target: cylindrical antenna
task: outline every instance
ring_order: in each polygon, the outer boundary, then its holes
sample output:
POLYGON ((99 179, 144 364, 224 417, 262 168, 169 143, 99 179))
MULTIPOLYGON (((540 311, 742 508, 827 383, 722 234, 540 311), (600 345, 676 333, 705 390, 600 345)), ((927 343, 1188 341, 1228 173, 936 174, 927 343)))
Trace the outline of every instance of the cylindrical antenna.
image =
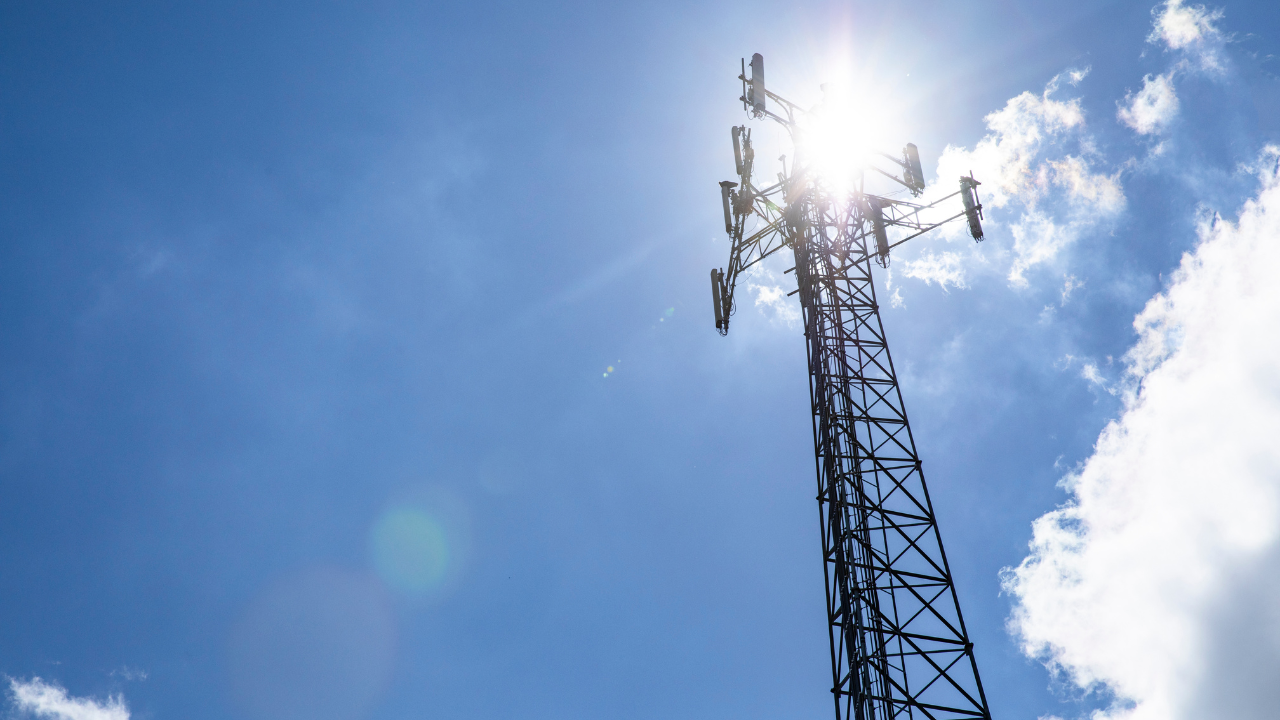
POLYGON ((873 233, 876 241, 877 261, 881 267, 888 267, 889 261, 889 247, 882 206, 877 198, 867 197, 867 203, 868 213, 872 222, 873 233))
POLYGON ((984 234, 981 226, 982 212, 982 206, 978 200, 976 192, 976 187, 981 184, 971 176, 962 176, 960 180, 961 194, 966 216, 972 237, 979 242, 983 240, 984 234))
POLYGON ((734 226, 730 200, 731 188, 737 187, 737 183, 723 180, 720 184, 722 191, 722 200, 725 222, 726 232, 732 236, 734 231, 734 226))
POLYGON ((732 137, 736 168, 736 172, 740 177, 743 173, 743 164, 741 148, 740 137, 743 128, 735 125, 732 129, 732 137))

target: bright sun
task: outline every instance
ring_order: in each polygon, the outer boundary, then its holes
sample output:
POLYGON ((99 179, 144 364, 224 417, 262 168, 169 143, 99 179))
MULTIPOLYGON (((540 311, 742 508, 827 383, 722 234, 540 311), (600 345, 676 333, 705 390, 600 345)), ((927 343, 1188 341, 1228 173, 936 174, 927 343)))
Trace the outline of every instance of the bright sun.
POLYGON ((854 188, 874 153, 885 150, 888 133, 882 115, 856 101, 850 94, 828 91, 823 101, 810 112, 799 125, 795 140, 798 166, 812 173, 817 181, 833 192, 844 192, 854 188))

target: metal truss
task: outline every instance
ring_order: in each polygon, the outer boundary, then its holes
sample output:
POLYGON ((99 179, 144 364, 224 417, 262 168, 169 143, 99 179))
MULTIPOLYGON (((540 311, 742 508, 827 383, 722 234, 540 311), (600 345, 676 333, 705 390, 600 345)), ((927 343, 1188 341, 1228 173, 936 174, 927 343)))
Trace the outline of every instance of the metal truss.
MULTIPOLYGON (((972 178, 961 178, 961 191, 926 206, 865 192, 865 184, 838 194, 807 174, 801 160, 774 185, 758 190, 751 184, 754 156, 749 132, 742 126, 733 131, 739 183, 721 183, 726 222, 733 244, 728 269, 711 271, 717 328, 727 334, 736 281, 742 272, 785 248, 792 249, 807 346, 834 697, 837 720, 958 719, 991 717, 905 410, 881 319, 872 276, 872 259, 886 266, 891 248, 955 218, 967 217, 974 238, 981 240, 981 212, 972 178), (964 203, 962 212, 938 222, 923 222, 921 214, 958 195, 964 203), (748 235, 744 232, 749 219, 761 227, 748 235)), ((752 86, 744 88, 743 102, 754 116, 777 120, 796 136, 801 109, 763 89, 763 61, 758 54, 752 61, 752 86), (783 116, 767 111, 762 97, 781 104, 783 116)), ((914 146, 908 146, 901 161, 889 155, 893 172, 870 168, 918 196, 924 186, 914 146)))

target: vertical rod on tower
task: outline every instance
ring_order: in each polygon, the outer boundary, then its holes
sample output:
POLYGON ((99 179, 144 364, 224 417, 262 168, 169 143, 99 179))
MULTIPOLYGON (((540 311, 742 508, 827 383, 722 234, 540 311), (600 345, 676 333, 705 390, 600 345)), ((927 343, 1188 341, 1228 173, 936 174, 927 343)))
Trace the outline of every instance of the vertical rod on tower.
POLYGON ((724 325, 724 318, 722 312, 721 274, 720 270, 713 268, 711 271, 711 277, 713 300, 713 306, 716 328, 721 329, 724 325))

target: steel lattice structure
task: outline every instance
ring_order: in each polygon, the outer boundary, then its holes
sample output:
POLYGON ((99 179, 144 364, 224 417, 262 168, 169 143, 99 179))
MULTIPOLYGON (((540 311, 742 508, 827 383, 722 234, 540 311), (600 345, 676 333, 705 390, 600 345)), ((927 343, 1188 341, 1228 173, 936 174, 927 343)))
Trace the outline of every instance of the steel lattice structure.
MULTIPOLYGON (((807 347, 834 694, 837 720, 863 720, 991 718, 900 391, 880 315, 872 274, 872 259, 887 267, 891 248, 951 220, 966 217, 974 240, 981 240, 981 209, 972 177, 961 178, 960 191, 927 205, 867 193, 863 181, 853 189, 833 190, 809 173, 802 157, 771 186, 758 189, 752 183, 754 153, 748 129, 735 126, 733 136, 739 183, 721 182, 726 228, 734 242, 727 270, 711 270, 717 329, 727 334, 738 276, 785 247, 793 251, 807 347), (921 219, 958 194, 964 210, 934 223, 921 219), (760 227, 747 235, 748 220, 760 227)), ((744 107, 755 117, 777 120, 796 138, 803 130, 804 110, 764 89, 762 57, 757 54, 742 75, 744 107), (769 111, 765 98, 779 105, 782 115, 769 111)), ((901 160, 888 156, 893 172, 870 168, 918 197, 925 187, 915 146, 908 145, 901 160)))

